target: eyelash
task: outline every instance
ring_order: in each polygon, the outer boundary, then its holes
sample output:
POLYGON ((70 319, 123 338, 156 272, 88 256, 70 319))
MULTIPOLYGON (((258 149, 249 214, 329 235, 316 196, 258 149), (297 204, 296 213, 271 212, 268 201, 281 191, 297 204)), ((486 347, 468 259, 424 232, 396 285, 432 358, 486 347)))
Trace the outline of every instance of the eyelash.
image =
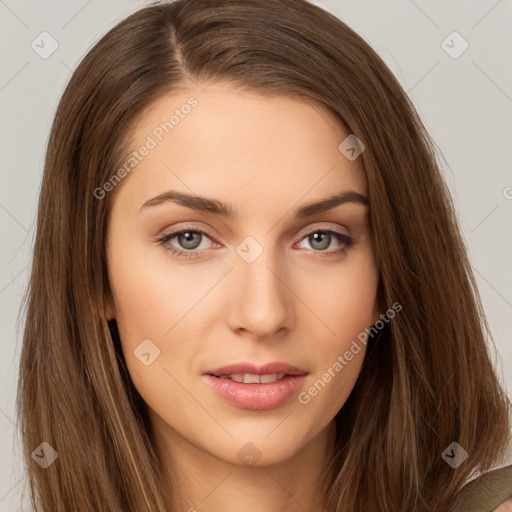
MULTIPOLYGON (((172 232, 156 240, 161 245, 162 245, 165 251, 169 251, 173 256, 184 257, 187 259, 194 259, 202 257, 198 253, 209 250, 207 249, 183 250, 174 248, 168 244, 169 240, 183 233, 197 233, 204 235, 213 240, 213 238, 211 234, 204 230, 193 227, 191 227, 172 232)), ((325 251, 312 250, 315 257, 329 255, 331 256, 341 254, 346 254, 346 251, 355 245, 355 241, 352 237, 334 230, 325 228, 317 228, 317 229, 305 234, 300 240, 301 241, 315 233, 327 233, 333 235, 336 239, 344 244, 335 250, 325 251)))

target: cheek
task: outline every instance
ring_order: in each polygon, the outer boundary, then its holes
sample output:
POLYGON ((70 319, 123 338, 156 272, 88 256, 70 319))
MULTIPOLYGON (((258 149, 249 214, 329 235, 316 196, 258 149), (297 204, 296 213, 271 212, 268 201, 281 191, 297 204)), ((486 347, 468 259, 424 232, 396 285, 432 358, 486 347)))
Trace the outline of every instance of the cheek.
POLYGON ((204 334, 202 327, 205 320, 215 316, 215 296, 207 293, 219 278, 210 266, 196 265, 192 271, 186 264, 176 264, 164 250, 158 247, 138 248, 136 244, 119 251, 120 245, 112 244, 113 248, 109 276, 115 307, 115 318, 119 329, 122 349, 134 384, 145 397, 155 396, 159 389, 168 389, 171 379, 168 372, 180 379, 192 371, 190 367, 200 350, 204 334), (149 352, 150 356, 145 358, 152 361, 148 367, 138 357, 149 352))
POLYGON ((171 402, 178 406, 182 405, 179 398, 180 390, 173 376, 182 381, 181 373, 188 373, 189 352, 192 348, 190 343, 181 343, 186 334, 182 330, 187 324, 185 315, 190 308, 187 290, 179 273, 168 272, 156 265, 141 265, 145 258, 138 259, 121 256, 112 269, 110 276, 116 311, 115 319, 118 325, 122 350, 132 382, 147 404, 157 411, 165 410, 171 402))
POLYGON ((302 293, 307 293, 308 301, 325 325, 332 336, 327 336, 329 350, 337 348, 341 350, 346 343, 358 336, 360 332, 374 324, 379 317, 379 312, 377 296, 378 280, 378 271, 374 262, 373 253, 369 250, 365 250, 343 263, 318 276, 319 280, 309 282, 309 294, 305 289, 302 293))
POLYGON ((377 300, 378 272, 372 254, 369 250, 363 253, 337 268, 336 272, 322 278, 322 285, 314 287, 314 295, 310 293, 311 301, 324 325, 321 329, 324 333, 315 344, 315 363, 314 373, 304 396, 304 403, 311 401, 318 395, 323 395, 313 406, 335 413, 347 399, 358 377, 365 357, 369 328, 379 319, 380 313, 377 300))
POLYGON ((119 251, 110 268, 109 275, 115 307, 115 319, 124 325, 132 338, 153 338, 161 339, 186 315, 192 310, 211 285, 212 279, 212 272, 197 265, 193 272, 171 262, 172 257, 166 254, 163 248, 154 247, 138 249, 136 245, 125 252, 119 251))

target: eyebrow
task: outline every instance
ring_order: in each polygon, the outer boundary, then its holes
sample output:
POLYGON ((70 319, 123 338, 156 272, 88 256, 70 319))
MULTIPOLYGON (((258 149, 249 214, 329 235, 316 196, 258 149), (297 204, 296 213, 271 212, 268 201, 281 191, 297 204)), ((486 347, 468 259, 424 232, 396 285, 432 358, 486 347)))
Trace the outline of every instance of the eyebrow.
MULTIPOLYGON (((218 200, 171 190, 161 194, 147 201, 141 206, 140 211, 146 208, 159 205, 168 202, 172 202, 191 209, 212 213, 223 217, 232 218, 236 217, 237 213, 231 204, 227 204, 218 200)), ((349 203, 353 203, 365 206, 369 206, 369 201, 367 197, 355 191, 349 190, 343 190, 337 194, 318 201, 305 204, 295 209, 292 213, 294 217, 301 218, 309 216, 329 210, 337 206, 349 203)))

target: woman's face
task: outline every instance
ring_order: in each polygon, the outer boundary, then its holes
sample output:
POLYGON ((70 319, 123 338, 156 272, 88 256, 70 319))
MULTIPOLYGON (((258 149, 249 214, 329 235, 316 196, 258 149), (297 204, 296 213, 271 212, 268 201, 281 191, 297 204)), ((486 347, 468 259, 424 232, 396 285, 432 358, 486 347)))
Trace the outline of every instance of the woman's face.
POLYGON ((190 89, 160 98, 139 120, 130 144, 135 154, 125 170, 136 162, 112 193, 112 210, 109 223, 108 261, 112 300, 108 303, 107 316, 117 319, 123 350, 133 383, 149 407, 157 437, 172 446, 186 446, 234 464, 271 463, 287 460, 325 431, 347 399, 360 372, 366 348, 345 358, 358 335, 378 319, 377 291, 378 273, 370 238, 367 206, 357 198, 368 194, 361 159, 349 160, 338 147, 348 135, 327 111, 299 100, 286 97, 262 97, 215 83, 202 90, 190 89), (352 192, 344 203, 322 203, 335 195, 352 192))

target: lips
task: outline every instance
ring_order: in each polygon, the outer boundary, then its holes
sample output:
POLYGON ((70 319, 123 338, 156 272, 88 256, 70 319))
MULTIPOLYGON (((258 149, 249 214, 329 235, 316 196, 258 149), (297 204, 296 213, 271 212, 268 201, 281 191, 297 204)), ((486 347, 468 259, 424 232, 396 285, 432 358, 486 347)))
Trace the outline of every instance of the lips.
POLYGON ((236 407, 243 409, 261 410, 279 407, 288 401, 303 385, 308 372, 297 367, 283 362, 273 362, 261 366, 257 366, 250 363, 233 364, 205 372, 203 378, 211 387, 219 397, 236 407))
POLYGON ((258 375, 258 376, 275 374, 294 375, 306 375, 308 372, 295 366, 282 362, 272 362, 259 366, 249 363, 237 363, 229 365, 216 369, 205 372, 205 375, 212 375, 218 377, 240 374, 258 375))

